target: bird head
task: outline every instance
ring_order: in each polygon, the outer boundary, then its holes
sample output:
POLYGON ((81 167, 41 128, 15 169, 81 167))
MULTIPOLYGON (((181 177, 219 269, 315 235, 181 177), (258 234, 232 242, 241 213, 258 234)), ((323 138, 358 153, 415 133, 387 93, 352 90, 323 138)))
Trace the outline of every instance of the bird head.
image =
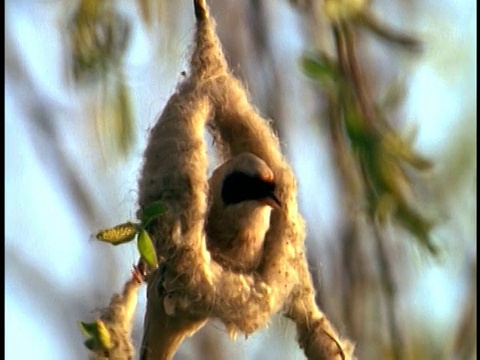
POLYGON ((268 205, 273 208, 280 208, 281 204, 275 194, 275 184, 273 171, 270 168, 262 159, 250 153, 243 153, 225 162, 213 172, 210 182, 210 187, 214 201, 217 201, 225 207, 233 206, 252 201, 258 204, 268 205))
POLYGON ((270 226, 270 218, 272 209, 281 208, 281 204, 275 193, 276 186, 273 171, 262 159, 250 153, 243 153, 225 162, 214 171, 209 181, 210 189, 210 205, 206 223, 207 245, 215 260, 232 269, 240 271, 254 271, 261 260, 265 236, 270 226))

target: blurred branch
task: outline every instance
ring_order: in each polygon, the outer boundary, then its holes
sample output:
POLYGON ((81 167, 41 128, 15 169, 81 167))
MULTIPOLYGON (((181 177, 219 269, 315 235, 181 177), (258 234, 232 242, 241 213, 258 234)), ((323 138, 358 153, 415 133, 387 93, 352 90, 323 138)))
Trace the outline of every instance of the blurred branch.
POLYGON ((388 248, 384 235, 375 223, 374 228, 376 247, 377 252, 376 255, 381 271, 379 271, 380 281, 387 310, 387 324, 390 337, 390 341, 392 345, 392 358, 396 360, 406 359, 406 350, 405 352, 406 342, 405 337, 400 327, 397 317, 397 298, 398 292, 394 275, 394 267, 393 256, 387 252, 388 248))
POLYGON ((69 61, 67 61, 67 74, 72 76, 75 85, 79 86, 100 83, 102 90, 105 90, 105 96, 101 96, 103 112, 96 119, 100 132, 100 138, 104 144, 108 142, 111 146, 103 149, 127 157, 132 146, 135 135, 134 119, 130 97, 123 74, 123 60, 130 37, 131 26, 127 18, 117 11, 117 3, 111 0, 78 0, 77 6, 74 10, 66 29, 67 34, 66 45, 69 61))
MULTIPOLYGON (((394 359, 405 359, 406 343, 397 318, 395 269, 393 265, 402 260, 393 258, 389 250, 392 246, 392 239, 386 239, 384 233, 390 219, 410 231, 433 255, 438 251, 431 242, 429 232, 434 224, 418 211, 419 204, 413 189, 416 179, 404 169, 409 166, 418 172, 430 169, 432 164, 415 152, 411 144, 404 140, 388 120, 390 115, 375 97, 368 73, 363 70, 358 54, 361 50, 359 39, 360 31, 367 29, 383 39, 389 44, 400 45, 407 50, 420 50, 419 42, 412 37, 393 30, 373 17, 367 1, 337 1, 325 0, 323 12, 305 11, 306 16, 313 17, 313 23, 329 22, 333 41, 333 56, 324 50, 319 50, 314 54, 305 55, 302 61, 304 72, 321 86, 327 102, 327 115, 333 151, 344 190, 347 217, 345 221, 349 230, 343 238, 343 264, 346 274, 343 285, 346 289, 344 312, 352 335, 356 340, 365 339, 366 326, 355 321, 372 315, 362 315, 360 299, 371 299, 368 290, 374 282, 378 281, 385 301, 390 342, 393 349, 390 353, 394 359), (368 248, 362 240, 362 234, 359 230, 360 215, 366 215, 367 223, 373 231, 373 247, 368 248), (370 251, 378 269, 378 280, 368 274, 366 268, 360 265, 366 261, 370 251)), ((359 345, 360 353, 368 357, 365 346, 361 341, 359 345)), ((385 351, 377 343, 377 356, 385 351)), ((375 323, 381 323, 380 317, 375 323)), ((377 298, 370 301, 378 302, 377 298)))
POLYGON ((388 44, 391 45, 398 45, 404 49, 409 50, 414 52, 418 52, 422 50, 422 45, 420 41, 414 37, 394 30, 389 27, 388 24, 382 22, 370 12, 366 11, 365 12, 361 12, 356 20, 356 23, 361 26, 370 31, 388 44))
POLYGON ((453 354, 457 359, 468 360, 476 358, 477 336, 477 314, 476 310, 477 304, 477 269, 476 258, 466 267, 469 273, 468 290, 464 305, 459 308, 462 314, 458 329, 456 333, 454 345, 453 354))

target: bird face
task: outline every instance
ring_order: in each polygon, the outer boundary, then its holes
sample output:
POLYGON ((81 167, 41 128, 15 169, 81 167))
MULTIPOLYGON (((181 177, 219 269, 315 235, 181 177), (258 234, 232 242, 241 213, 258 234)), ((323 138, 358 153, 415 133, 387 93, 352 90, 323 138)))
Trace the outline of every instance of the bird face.
POLYGON ((280 203, 274 193, 275 189, 275 184, 273 180, 273 175, 264 176, 260 173, 252 175, 236 170, 227 175, 223 181, 222 185, 221 196, 223 202, 225 206, 233 205, 252 200, 274 207, 280 207, 280 203))
POLYGON ((210 180, 210 208, 206 224, 207 245, 215 260, 225 266, 237 271, 248 272, 255 270, 261 259, 265 235, 269 228, 272 208, 280 208, 281 204, 275 194, 274 174, 265 162, 253 154, 243 153, 226 162, 215 170, 210 180))

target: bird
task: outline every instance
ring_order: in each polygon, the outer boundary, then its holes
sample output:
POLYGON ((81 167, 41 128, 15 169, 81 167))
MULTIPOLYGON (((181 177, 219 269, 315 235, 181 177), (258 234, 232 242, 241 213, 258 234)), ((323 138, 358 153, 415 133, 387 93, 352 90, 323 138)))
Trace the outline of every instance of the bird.
POLYGON ((207 242, 207 248, 210 252, 213 259, 225 267, 237 272, 252 272, 257 268, 262 257, 264 240, 270 225, 271 210, 281 208, 280 202, 275 194, 275 184, 273 171, 260 157, 248 152, 244 152, 228 160, 214 170, 209 180, 210 197, 209 202, 210 206, 206 221, 205 230, 207 242))
MULTIPOLYGON (((262 259, 264 240, 270 224, 271 210, 281 208, 281 204, 274 192, 276 187, 273 170, 261 159, 252 153, 244 152, 226 161, 214 170, 209 180, 208 211, 205 222, 205 233, 207 248, 210 252, 212 259, 231 271, 246 273, 255 272, 262 259)), ((208 318, 185 314, 171 316, 166 311, 162 297, 162 292, 157 283, 155 290, 159 296, 154 304, 153 300, 148 302, 146 319, 151 319, 146 325, 151 327, 147 333, 155 337, 150 344, 149 338, 144 340, 141 359, 172 359, 186 336, 191 336, 202 328, 207 322, 208 318), (155 323, 150 322, 155 318, 155 323)))

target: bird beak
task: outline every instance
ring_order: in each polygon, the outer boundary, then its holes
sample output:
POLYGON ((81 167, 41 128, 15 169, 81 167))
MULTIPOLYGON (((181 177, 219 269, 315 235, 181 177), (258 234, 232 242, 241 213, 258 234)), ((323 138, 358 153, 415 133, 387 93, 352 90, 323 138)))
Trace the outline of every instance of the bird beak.
POLYGON ((276 196, 272 193, 273 194, 269 194, 268 197, 261 199, 260 202, 271 207, 276 209, 280 209, 281 207, 281 203, 276 196))

